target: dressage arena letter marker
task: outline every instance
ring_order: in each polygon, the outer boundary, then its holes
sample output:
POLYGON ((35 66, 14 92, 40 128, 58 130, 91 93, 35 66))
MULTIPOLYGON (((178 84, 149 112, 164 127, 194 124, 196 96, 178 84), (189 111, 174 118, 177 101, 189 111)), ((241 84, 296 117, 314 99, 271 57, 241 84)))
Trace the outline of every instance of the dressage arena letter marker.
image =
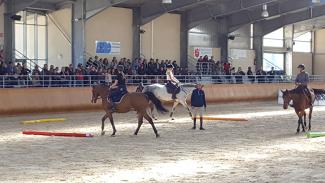
POLYGON ((44 119, 34 120, 24 121, 21 123, 26 125, 29 124, 41 123, 56 122, 63 122, 67 119, 63 118, 54 118, 52 119, 44 119))
POLYGON ((87 134, 75 133, 67 133, 51 132, 46 132, 30 131, 23 131, 22 134, 29 135, 36 135, 49 136, 53 136, 70 137, 82 137, 89 138, 94 137, 94 135, 86 133, 87 134))
MULTIPOLYGON (((241 118, 229 118, 215 117, 209 117, 205 116, 207 117, 203 117, 203 120, 209 120, 224 121, 249 121, 247 119, 241 118)), ((199 119, 199 117, 196 118, 199 119)))

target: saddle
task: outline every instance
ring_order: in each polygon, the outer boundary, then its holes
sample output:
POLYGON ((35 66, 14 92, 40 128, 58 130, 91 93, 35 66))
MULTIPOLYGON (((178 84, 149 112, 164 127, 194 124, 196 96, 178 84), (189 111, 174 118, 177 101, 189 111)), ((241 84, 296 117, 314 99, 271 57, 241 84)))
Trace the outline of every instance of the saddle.
POLYGON ((109 92, 111 92, 111 96, 110 97, 114 103, 119 103, 123 96, 129 92, 126 89, 126 87, 120 86, 118 88, 111 91, 109 92))
POLYGON ((166 85, 165 85, 167 89, 167 93, 172 94, 176 94, 180 93, 180 87, 175 85, 171 83, 166 83, 166 85))

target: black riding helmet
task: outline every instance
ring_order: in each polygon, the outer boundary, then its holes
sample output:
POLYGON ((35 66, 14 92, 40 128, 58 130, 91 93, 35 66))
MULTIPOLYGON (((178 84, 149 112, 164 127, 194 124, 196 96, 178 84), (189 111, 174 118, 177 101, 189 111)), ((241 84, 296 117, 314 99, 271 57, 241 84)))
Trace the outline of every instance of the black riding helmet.
POLYGON ((297 68, 300 68, 304 70, 305 69, 305 65, 304 64, 300 64, 300 66, 299 64, 297 68))
POLYGON ((173 70, 174 66, 172 64, 169 64, 165 67, 168 68, 172 68, 173 70))

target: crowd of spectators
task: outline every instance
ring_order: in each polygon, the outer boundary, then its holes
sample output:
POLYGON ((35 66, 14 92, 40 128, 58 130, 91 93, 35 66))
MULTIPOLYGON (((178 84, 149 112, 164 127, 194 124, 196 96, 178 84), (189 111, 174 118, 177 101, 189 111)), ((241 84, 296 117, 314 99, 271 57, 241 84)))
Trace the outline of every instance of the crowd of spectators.
POLYGON ((202 75, 210 75, 214 76, 218 83, 225 83, 223 82, 231 83, 235 83, 239 84, 243 83, 243 80, 244 76, 247 76, 249 82, 254 83, 254 82, 263 83, 268 83, 273 82, 276 78, 276 74, 280 74, 275 71, 273 66, 270 71, 257 70, 256 73, 253 72, 251 67, 248 67, 246 72, 241 69, 243 68, 239 67, 236 69, 230 62, 226 61, 225 62, 215 61, 213 55, 209 58, 206 54, 204 57, 200 56, 197 61, 196 70, 197 68, 197 74, 202 75), (219 75, 220 76, 224 76, 224 78, 219 77, 215 77, 219 75))
POLYGON ((147 82, 164 82, 164 77, 166 70, 166 65, 171 63, 174 67, 174 74, 180 78, 181 82, 185 80, 185 75, 214 75, 212 79, 214 79, 216 83, 243 83, 243 76, 247 76, 249 82, 257 82, 261 83, 266 82, 271 82, 274 78, 276 73, 272 67, 271 71, 267 72, 260 70, 254 74, 250 66, 245 73, 240 66, 237 70, 228 62, 215 61, 212 56, 209 60, 208 56, 198 58, 197 73, 190 73, 187 68, 182 68, 178 66, 176 61, 167 60, 151 59, 148 60, 140 58, 132 61, 129 59, 123 58, 118 61, 116 57, 110 60, 96 56, 93 58, 89 58, 85 64, 79 64, 75 69, 71 63, 69 66, 60 68, 53 65, 48 66, 46 63, 41 69, 38 65, 35 65, 33 69, 29 69, 26 63, 17 63, 11 62, 7 63, 0 61, 0 85, 13 86, 17 85, 40 86, 82 86, 91 84, 94 82, 112 82, 112 77, 116 74, 118 65, 122 65, 124 68, 124 73, 129 76, 132 83, 147 82), (153 76, 159 75, 158 79, 153 76))

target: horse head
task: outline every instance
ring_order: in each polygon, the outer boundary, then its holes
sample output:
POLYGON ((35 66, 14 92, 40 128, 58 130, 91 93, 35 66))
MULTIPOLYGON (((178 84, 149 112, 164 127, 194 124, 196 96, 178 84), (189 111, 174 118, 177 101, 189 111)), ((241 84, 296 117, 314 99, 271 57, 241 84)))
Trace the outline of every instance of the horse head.
POLYGON ((110 86, 94 83, 94 85, 92 85, 92 96, 91 103, 96 103, 99 98, 103 98, 101 99, 107 98, 107 94, 108 96, 110 86))
POLYGON ((136 91, 137 92, 142 92, 144 88, 144 86, 142 82, 137 86, 136 91))
POLYGON ((289 91, 288 90, 282 91, 281 89, 283 101, 283 107, 284 109, 288 109, 288 107, 290 103, 290 102, 292 99, 289 91))

